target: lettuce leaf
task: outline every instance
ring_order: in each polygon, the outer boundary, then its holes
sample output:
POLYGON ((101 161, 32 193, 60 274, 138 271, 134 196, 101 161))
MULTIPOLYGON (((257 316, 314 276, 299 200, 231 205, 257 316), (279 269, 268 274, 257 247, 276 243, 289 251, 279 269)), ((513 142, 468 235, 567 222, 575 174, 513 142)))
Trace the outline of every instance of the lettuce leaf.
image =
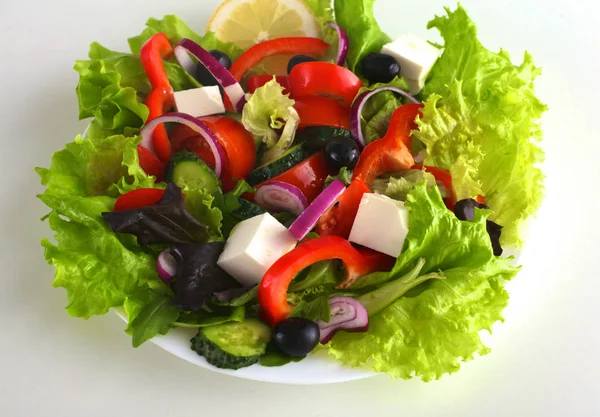
MULTIPOLYGON (((405 100, 396 94, 390 91, 382 91, 373 96, 366 102, 361 115, 361 121, 365 140, 367 144, 377 139, 382 138, 386 134, 392 114, 396 109, 405 103, 405 100)), ((396 78, 389 83, 377 83, 367 87, 363 87, 359 92, 359 94, 379 88, 383 86, 393 86, 398 87, 404 90, 408 90, 408 87, 404 79, 396 78)))
POLYGON ((360 73, 360 63, 364 57, 371 52, 379 52, 384 44, 391 42, 391 40, 380 28, 374 15, 373 7, 376 0, 357 0, 353 1, 345 0, 335 0, 334 5, 335 15, 337 23, 346 31, 349 39, 349 51, 347 61, 347 67, 356 73, 360 73))
POLYGON ((294 107, 295 101, 289 98, 289 94, 283 94, 284 88, 273 79, 255 91, 244 107, 242 113, 242 122, 244 126, 255 138, 259 142, 264 142, 267 148, 263 156, 262 165, 277 159, 292 145, 295 133, 299 123, 299 116, 294 107), (281 135, 276 131, 283 129, 281 135))
POLYGON ((182 39, 187 38, 197 43, 208 50, 217 49, 229 55, 232 60, 236 60, 243 51, 233 43, 228 43, 220 41, 213 32, 207 32, 203 37, 188 27, 188 25, 176 15, 165 15, 162 19, 150 18, 146 23, 147 28, 139 35, 128 39, 129 46, 133 54, 139 54, 142 46, 148 39, 157 33, 161 32, 165 34, 170 41, 172 45, 178 44, 182 39))
POLYGON ((445 41, 444 52, 436 64, 422 93, 427 99, 422 120, 418 121, 419 130, 413 135, 427 146, 426 164, 449 168, 453 177, 453 184, 459 199, 483 194, 492 211, 491 219, 504 227, 502 237, 502 245, 520 244, 519 228, 528 217, 536 212, 543 199, 543 174, 537 166, 545 157, 538 144, 542 137, 539 119, 547 108, 534 94, 534 81, 541 71, 534 66, 531 54, 525 53, 521 66, 514 66, 505 50, 495 54, 487 49, 478 41, 476 27, 460 5, 454 12, 446 8, 447 16, 436 17, 427 27, 438 29, 445 41))
POLYGON ((42 241, 46 259, 56 270, 53 286, 66 288, 68 302, 67 310, 70 315, 87 319, 92 316, 105 314, 113 307, 125 306, 129 319, 128 332, 135 335, 133 343, 137 346, 158 333, 162 333, 177 316, 166 304, 160 304, 160 308, 152 309, 152 305, 159 306, 159 300, 172 296, 170 289, 161 282, 156 273, 156 258, 151 254, 142 251, 132 236, 115 234, 108 227, 100 214, 112 210, 117 196, 129 189, 154 186, 154 179, 145 174, 138 163, 136 148, 140 138, 118 135, 100 139, 84 140, 79 136, 62 150, 54 154, 49 168, 36 168, 46 189, 44 193, 38 196, 52 211, 46 218, 55 234, 55 244, 46 239, 42 241))
POLYGON ((482 342, 478 333, 483 329, 490 330, 493 323, 502 319, 501 313, 509 300, 502 284, 513 277, 519 269, 510 265, 511 259, 494 257, 485 226, 486 211, 478 210, 474 222, 462 222, 446 209, 437 187, 428 188, 424 182, 416 185, 407 198, 406 205, 410 211, 409 233, 404 250, 391 272, 371 274, 353 286, 351 290, 382 284, 400 278, 416 266, 421 258, 427 260, 421 273, 440 271, 446 279, 429 281, 414 289, 378 314, 371 317, 369 331, 364 333, 338 333, 329 344, 329 353, 346 365, 355 366, 372 365, 375 370, 406 379, 417 376, 427 381, 458 370, 462 361, 472 359, 475 354, 485 354, 490 351, 482 342))

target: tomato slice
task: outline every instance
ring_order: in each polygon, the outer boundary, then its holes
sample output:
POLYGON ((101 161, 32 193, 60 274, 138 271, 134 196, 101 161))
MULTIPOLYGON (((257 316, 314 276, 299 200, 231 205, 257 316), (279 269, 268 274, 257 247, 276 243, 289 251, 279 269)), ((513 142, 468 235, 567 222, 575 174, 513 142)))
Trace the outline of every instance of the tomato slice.
POLYGON ((295 103, 294 107, 298 113, 300 118, 299 128, 314 126, 331 126, 350 130, 350 113, 348 109, 332 99, 323 97, 300 97, 295 99, 295 103))
MULTIPOLYGON (((257 185, 257 189, 263 185, 271 181, 281 181, 292 185, 300 189, 310 204, 322 191, 327 176, 332 174, 326 163, 322 152, 318 152, 285 172, 266 181, 257 185)), ((247 194, 243 197, 253 202, 253 194, 247 194)))
POLYGON ((306 62, 294 66, 288 78, 291 95, 294 97, 323 97, 330 98, 339 102, 346 107, 350 107, 359 91, 364 86, 362 82, 353 72, 346 68, 332 63, 324 62, 306 62))
MULTIPOLYGON (((265 85, 265 84, 273 79, 273 75, 256 75, 248 78, 247 83, 247 90, 249 93, 253 93, 259 88, 265 85)), ((276 76, 276 81, 284 88, 283 93, 288 95, 289 91, 288 76, 276 76)))
POLYGON ((155 154, 146 148, 138 145, 137 149, 138 151, 138 156, 140 167, 149 175, 156 177, 156 182, 161 182, 163 178, 164 172, 164 165, 158 158, 155 154))
POLYGON ((317 232, 320 236, 335 235, 348 238, 361 201, 364 194, 372 192, 362 180, 353 180, 350 185, 338 198, 335 204, 333 205, 322 215, 317 224, 317 232))
POLYGON ((120 211, 137 209, 158 203, 164 194, 164 190, 151 188, 143 188, 131 191, 119 197, 116 202, 114 207, 114 211, 120 211))
MULTIPOLYGON (((222 177, 223 190, 227 192, 234 188, 238 180, 246 178, 255 165, 256 159, 256 144, 250 133, 246 131, 241 123, 226 116, 207 116, 207 117, 198 118, 209 126, 226 152, 228 162, 224 167, 222 177)), ((215 162, 211 151, 203 137, 184 125, 178 125, 170 134, 172 145, 175 152, 186 150, 194 152, 213 169, 215 162)))

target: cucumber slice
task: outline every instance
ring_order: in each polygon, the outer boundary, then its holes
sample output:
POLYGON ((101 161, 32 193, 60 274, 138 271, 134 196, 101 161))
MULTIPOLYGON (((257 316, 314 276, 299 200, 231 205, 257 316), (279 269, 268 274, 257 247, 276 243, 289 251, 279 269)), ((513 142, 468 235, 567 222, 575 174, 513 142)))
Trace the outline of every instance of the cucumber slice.
POLYGON ((250 185, 254 186, 267 180, 279 175, 298 164, 308 157, 311 154, 305 150, 303 144, 299 144, 290 149, 280 158, 276 160, 257 168, 249 174, 247 181, 250 185))
POLYGON ((305 144, 307 150, 314 151, 322 150, 330 140, 336 137, 341 137, 352 138, 352 133, 348 130, 341 128, 326 126, 312 126, 305 128, 296 134, 296 140, 305 144))
POLYGON ((258 362, 259 358, 266 350, 267 345, 271 338, 271 330, 266 324, 254 319, 248 319, 242 322, 230 322, 208 327, 201 328, 196 336, 192 339, 192 349, 205 358, 211 364, 219 368, 236 369, 249 366, 258 362))
POLYGON ((195 153, 187 151, 181 151, 173 156, 168 163, 165 177, 167 182, 175 182, 179 187, 183 188, 187 186, 198 189, 207 189, 211 194, 217 191, 220 187, 220 182, 213 170, 200 159, 195 153))
POLYGON ((267 212, 267 210, 260 206, 256 204, 250 202, 242 198, 238 198, 239 204, 240 202, 240 207, 233 213, 236 217, 243 220, 247 219, 263 214, 267 212))

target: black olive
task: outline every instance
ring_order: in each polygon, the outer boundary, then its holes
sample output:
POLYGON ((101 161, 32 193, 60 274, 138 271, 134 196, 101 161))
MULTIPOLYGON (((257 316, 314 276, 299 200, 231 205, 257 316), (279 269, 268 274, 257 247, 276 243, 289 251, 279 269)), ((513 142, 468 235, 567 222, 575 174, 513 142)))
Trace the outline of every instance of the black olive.
POLYGON ((364 57, 361 64, 362 75, 372 83, 388 83, 393 80, 397 76, 399 76, 401 68, 395 58, 386 54, 373 52, 364 57))
POLYGON ((503 227, 494 222, 490 220, 486 220, 486 229, 490 238, 492 244, 493 252, 495 256, 499 256, 504 252, 500 244, 501 231, 503 227))
MULTIPOLYGON (((212 75, 204 66, 200 64, 197 68, 195 76, 198 81, 204 86, 211 86, 218 85, 217 81, 212 75)), ((221 65, 227 69, 231 68, 232 62, 228 55, 220 51, 216 50, 208 51, 221 65)))
POLYGON ((474 219, 475 213, 475 209, 477 202, 472 199, 465 199, 457 202, 454 206, 454 212, 457 218, 464 221, 470 221, 474 219))
POLYGON ((337 171, 344 166, 350 169, 354 168, 358 161, 359 157, 359 150, 356 142, 352 139, 344 137, 337 137, 330 140, 325 147, 324 152, 326 161, 329 167, 337 171))
POLYGON ((299 64, 307 62, 314 62, 317 60, 316 59, 310 56, 304 55, 296 55, 291 58, 288 64, 288 74, 292 72, 293 67, 299 64))
POLYGON ((292 357, 301 357, 311 352, 316 347, 319 342, 320 334, 319 326, 314 322, 310 320, 301 318, 288 318, 278 323, 275 327, 273 335, 273 341, 276 347, 285 354, 292 357))

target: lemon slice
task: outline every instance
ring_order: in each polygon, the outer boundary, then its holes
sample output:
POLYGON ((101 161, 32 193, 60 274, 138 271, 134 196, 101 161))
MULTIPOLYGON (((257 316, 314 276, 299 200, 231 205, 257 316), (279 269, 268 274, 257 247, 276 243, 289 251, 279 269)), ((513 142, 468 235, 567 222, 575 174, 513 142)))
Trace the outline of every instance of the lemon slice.
POLYGON ((247 49, 255 44, 267 40, 285 37, 319 37, 320 31, 319 26, 314 16, 304 0, 226 0, 216 11, 208 25, 207 30, 215 33, 220 40, 233 43, 243 49, 247 49))

